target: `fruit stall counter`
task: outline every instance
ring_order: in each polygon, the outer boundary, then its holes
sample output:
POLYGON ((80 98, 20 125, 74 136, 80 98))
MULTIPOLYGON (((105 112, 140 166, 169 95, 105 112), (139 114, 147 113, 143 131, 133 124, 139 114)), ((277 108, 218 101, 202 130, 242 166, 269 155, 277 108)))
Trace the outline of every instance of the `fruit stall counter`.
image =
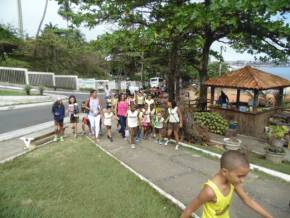
POLYGON ((217 112, 224 118, 229 121, 233 120, 237 122, 239 126, 239 133, 242 134, 252 136, 259 138, 265 138, 266 136, 264 132, 264 130, 265 126, 267 126, 269 118, 274 114, 281 111, 283 109, 279 108, 275 108, 269 109, 263 111, 251 112, 250 111, 242 112, 242 111, 230 108, 224 108, 215 106, 211 106, 209 111, 217 112))

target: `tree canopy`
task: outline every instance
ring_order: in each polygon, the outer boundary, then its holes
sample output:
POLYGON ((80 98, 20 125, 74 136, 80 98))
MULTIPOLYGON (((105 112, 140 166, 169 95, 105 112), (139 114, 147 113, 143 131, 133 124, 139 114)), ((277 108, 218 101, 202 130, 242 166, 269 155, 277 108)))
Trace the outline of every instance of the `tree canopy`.
MULTIPOLYGON (((229 1, 217 0, 193 1, 187 0, 165 1, 160 0, 150 1, 126 0, 122 1, 108 0, 95 0, 85 1, 75 0, 71 1, 71 10, 65 12, 60 9, 60 13, 65 14, 71 21, 75 25, 85 24, 89 27, 106 22, 113 22, 118 24, 121 30, 133 29, 142 32, 151 33, 152 40, 148 40, 149 44, 147 45, 149 48, 161 46, 167 55, 167 60, 168 70, 167 74, 168 78, 174 78, 179 79, 182 73, 182 68, 184 62, 188 63, 199 72, 199 76, 202 87, 200 97, 203 102, 207 100, 207 89, 202 85, 208 78, 208 72, 209 56, 212 55, 218 56, 217 53, 212 51, 211 47, 214 42, 226 40, 228 44, 241 52, 247 52, 252 54, 263 53, 269 58, 277 60, 285 60, 289 54, 289 35, 290 37, 289 25, 285 21, 284 15, 289 12, 289 2, 282 0, 278 1, 240 0, 227 0, 229 1)), ((171 98, 174 98, 174 93, 179 90, 174 90, 174 84, 172 80, 168 80, 169 90, 171 98)), ((58 0, 60 5, 64 5, 68 1, 64 0, 58 0)))
POLYGON ((108 73, 108 69, 107 62, 102 54, 96 50, 94 46, 86 41, 82 33, 78 29, 72 28, 67 29, 59 28, 51 23, 48 23, 39 36, 35 38, 27 38, 23 40, 19 39, 17 35, 5 27, 0 28, 0 32, 1 36, 0 41, 1 54, 3 57, 0 62, 1 65, 13 67, 26 67, 33 71, 54 72, 57 74, 72 74, 79 75, 83 77, 106 78, 108 73))

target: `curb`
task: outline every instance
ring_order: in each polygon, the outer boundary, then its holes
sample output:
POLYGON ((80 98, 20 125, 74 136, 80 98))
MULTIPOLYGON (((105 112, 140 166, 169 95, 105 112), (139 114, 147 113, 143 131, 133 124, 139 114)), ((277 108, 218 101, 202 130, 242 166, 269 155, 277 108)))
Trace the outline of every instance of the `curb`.
MULTIPOLYGON (((250 164, 250 168, 256 170, 257 170, 272 176, 283 180, 290 183, 290 175, 280 172, 270 169, 254 164, 250 164)), ((214 157, 220 158, 221 156, 221 155, 216 153, 199 148, 195 147, 196 146, 190 145, 182 142, 178 143, 184 147, 190 148, 204 153, 214 157)))
POLYGON ((42 130, 52 127, 54 124, 54 122, 52 121, 48 121, 50 122, 47 122, 40 124, 17 130, 11 131, 7 133, 0 134, 0 142, 16 138, 26 135, 42 130))
POLYGON ((2 106, 0 106, 0 111, 3 111, 12 110, 25 108, 34 107, 44 106, 51 105, 54 103, 57 98, 61 98, 64 102, 65 101, 67 100, 67 96, 63 95, 59 95, 48 93, 45 95, 53 99, 46 99, 46 101, 38 102, 26 103, 14 104, 2 106))
POLYGON ((13 105, 0 107, 0 111, 14 110, 19 109, 32 107, 36 107, 43 106, 51 105, 55 102, 51 101, 48 101, 50 102, 33 103, 29 104, 23 104, 13 105))
POLYGON ((4 164, 5 163, 13 160, 16 159, 16 158, 28 153, 29 153, 42 147, 53 142, 52 140, 49 141, 44 143, 40 145, 39 145, 32 149, 28 149, 25 151, 16 155, 12 156, 1 161, 0 160, 0 164, 4 164))
MULTIPOLYGON (((87 92, 73 91, 75 90, 70 91, 64 90, 59 90, 55 91, 51 90, 47 90, 43 92, 46 93, 50 94, 57 93, 62 93, 71 95, 74 94, 81 94, 90 96, 89 95, 89 91, 87 92)), ((104 93, 102 92, 98 92, 98 94, 104 93)))
MULTIPOLYGON (((22 136, 30 134, 46 129, 50 128, 54 126, 54 121, 49 121, 44 123, 35 125, 28 127, 17 130, 12 131, 5 133, 0 134, 0 142, 12 139, 21 137, 22 136)), ((64 120, 64 124, 66 124, 69 120, 69 118, 67 116, 64 120)))
MULTIPOLYGON (((100 149, 108 155, 117 161, 127 169, 134 174, 140 179, 146 183, 159 193, 161 195, 169 200, 174 204, 180 208, 180 209, 184 210, 186 207, 183 203, 162 189, 145 177, 136 171, 128 165, 116 157, 111 153, 105 149, 101 146, 95 143, 91 138, 87 136, 88 139, 100 149)), ((194 212, 192 217, 197 218, 201 218, 196 214, 194 212)))

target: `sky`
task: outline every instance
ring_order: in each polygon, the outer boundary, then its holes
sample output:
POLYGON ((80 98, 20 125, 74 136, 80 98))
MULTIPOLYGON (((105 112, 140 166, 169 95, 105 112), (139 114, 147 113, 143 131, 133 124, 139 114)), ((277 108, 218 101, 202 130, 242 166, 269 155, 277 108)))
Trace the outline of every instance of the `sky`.
MULTIPOLYGON (((37 31, 38 26, 40 22, 45 4, 45 0, 21 0, 22 4, 22 15, 23 19, 24 33, 30 36, 35 36, 37 31)), ((18 28, 17 4, 17 0, 0 0, 0 24, 8 24, 14 27, 18 28)), ((224 46, 223 56, 225 61, 231 61, 242 60, 249 61, 254 60, 254 56, 246 53, 241 54, 236 52, 231 48, 224 44, 219 42, 215 42, 211 47, 213 50, 220 51, 220 46, 224 46)), ((42 29, 46 24, 51 23, 60 27, 66 27, 66 21, 57 13, 59 5, 53 0, 49 0, 48 5, 46 16, 43 24, 42 29)), ((112 25, 104 24, 96 27, 90 30, 87 28, 82 26, 80 29, 85 36, 87 40, 97 39, 96 37, 107 32, 112 32, 116 26, 112 25)))

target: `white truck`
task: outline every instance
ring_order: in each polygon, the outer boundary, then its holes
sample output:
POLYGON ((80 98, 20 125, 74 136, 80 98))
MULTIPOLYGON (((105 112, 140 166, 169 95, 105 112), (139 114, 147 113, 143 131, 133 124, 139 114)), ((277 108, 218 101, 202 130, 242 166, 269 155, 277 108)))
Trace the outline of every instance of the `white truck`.
POLYGON ((154 78, 150 78, 150 87, 153 88, 157 88, 158 86, 160 89, 163 84, 163 79, 159 77, 152 77, 154 78))

